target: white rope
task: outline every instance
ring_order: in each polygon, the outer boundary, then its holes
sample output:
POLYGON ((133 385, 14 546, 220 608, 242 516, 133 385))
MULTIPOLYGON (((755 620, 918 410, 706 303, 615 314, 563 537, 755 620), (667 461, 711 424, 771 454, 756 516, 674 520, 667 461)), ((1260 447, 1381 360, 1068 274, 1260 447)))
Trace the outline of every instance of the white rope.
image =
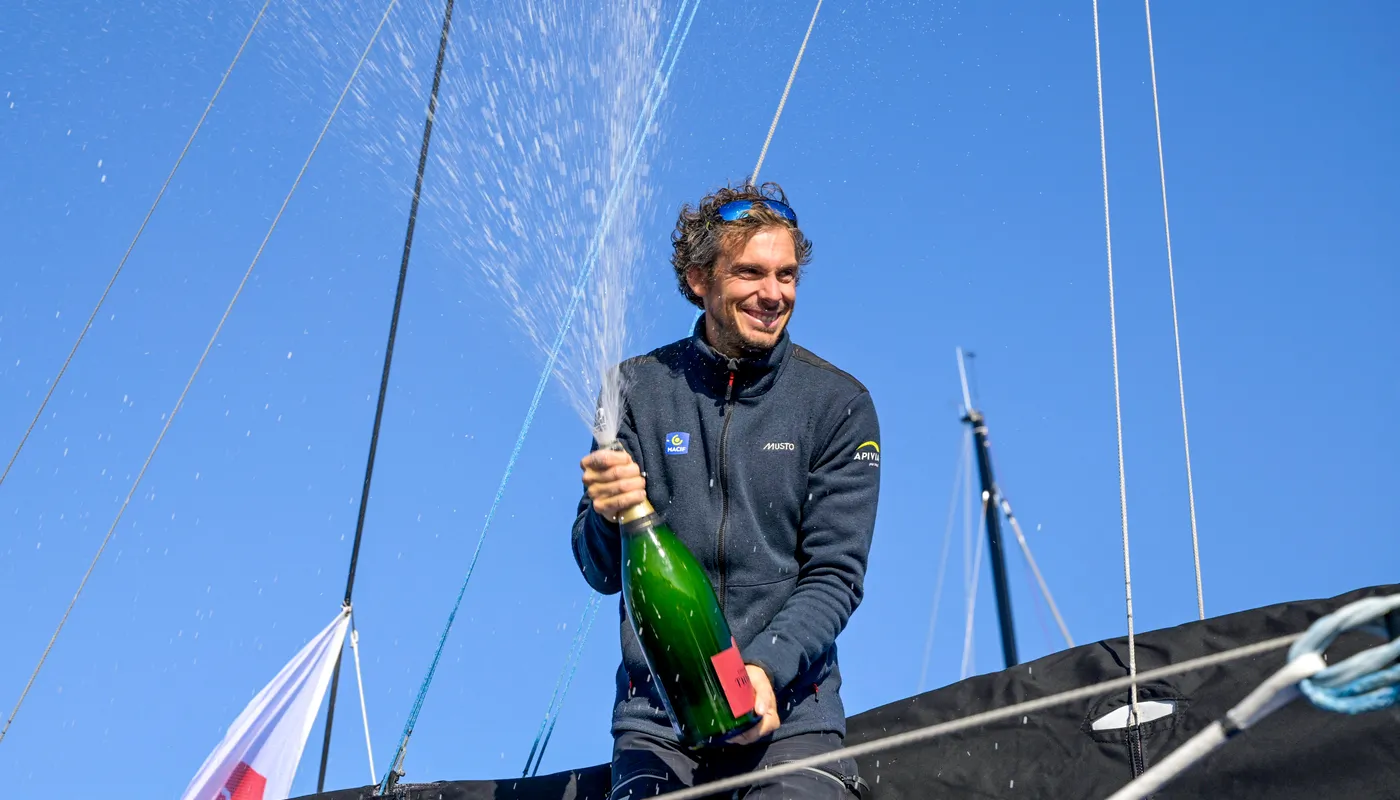
POLYGON ((0 729, 0 741, 13 721, 51 651, 54 644, 71 613, 142 480, 223 328, 281 218, 307 170, 323 139, 397 1, 389 0, 388 6, 373 33, 289 190, 191 374, 170 412, 166 415, 164 424, 90 564, 3 729, 0 729))
POLYGON ((957 498, 961 484, 965 477, 963 469, 964 453, 970 447, 971 439, 970 430, 965 429, 963 440, 958 459, 949 506, 936 580, 932 607, 919 679, 916 693, 923 693, 930 661, 936 626, 950 548, 952 531, 957 505, 957 498))
POLYGON ((1155 56, 1150 11, 1150 0, 1144 0, 1145 5, 1150 67, 1159 162, 1166 248, 1169 276, 1179 393, 1182 422, 1193 556, 1199 619, 1205 619, 1202 578, 1191 462, 1178 316, 1165 175, 1163 143, 1155 65, 1155 56))
POLYGON ((973 562, 968 591, 965 601, 966 611, 965 631, 960 679, 966 679, 972 670, 973 658, 973 643, 974 617, 981 563, 986 541, 986 511, 989 498, 988 493, 983 491, 981 523, 976 540, 976 554, 973 562))
POLYGON ((1117 444, 1119 486, 1129 661, 1131 726, 1135 728, 1139 720, 1130 558, 1128 515, 1122 424, 1121 402, 1116 324, 1109 197, 1107 169, 1098 4, 1098 0, 1093 0, 1093 14, 1101 161, 1105 219, 1111 341, 1117 444))
POLYGON ((999 491, 1000 506, 1012 527, 1021 550, 1039 586, 1041 592, 1048 605, 1066 643, 1070 647, 1074 648, 1075 644, 1064 620, 1059 611, 1048 586, 1041 573, 1036 562, 1031 553, 1028 543, 1008 501, 999 491))
POLYGON ((804 38, 798 52, 772 121, 750 180, 751 184, 758 185, 758 177, 780 117, 792 86, 823 1, 818 0, 804 38))
POLYGON ((375 772, 375 761, 373 756, 370 732, 360 660, 358 630, 353 626, 353 619, 350 640, 352 650, 364 726, 370 776, 370 784, 377 783, 377 778, 375 772))
POLYGON ((183 161, 189 151, 233 70, 262 19, 271 0, 265 0, 255 17, 211 97, 145 215, 69 353, 52 381, 40 405, 6 466, 0 473, 0 485, 6 479, 80 346, 85 338, 116 281, 183 161))
POLYGON ((1152 681, 1259 655, 1287 647, 1303 634, 1292 634, 1146 671, 1137 676, 1125 676, 933 725, 773 766, 760 770, 657 796, 654 800, 690 800, 707 797, 845 759, 850 759, 920 743, 989 723, 1032 714, 1063 705, 1116 693, 1141 681, 1152 681))

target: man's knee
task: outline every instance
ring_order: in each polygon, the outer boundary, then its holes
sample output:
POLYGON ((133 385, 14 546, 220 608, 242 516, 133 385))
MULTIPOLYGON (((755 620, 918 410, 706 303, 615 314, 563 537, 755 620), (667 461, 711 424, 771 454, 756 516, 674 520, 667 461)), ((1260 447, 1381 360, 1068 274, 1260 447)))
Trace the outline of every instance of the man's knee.
POLYGON ((747 792, 740 795, 745 800, 869 800, 868 788, 858 776, 830 768, 808 767, 795 772, 783 775, 773 779, 756 783, 747 792))
POLYGON ((624 731, 615 737, 612 767, 612 786, 608 800, 639 800, 689 786, 694 778, 694 762, 673 743, 649 735, 624 731))
MULTIPOLYGON (((794 772, 755 784, 749 792, 739 794, 747 800, 870 800, 869 786, 859 778, 856 763, 850 759, 840 759, 815 767, 806 767, 794 772)), ((834 733, 815 733, 799 735, 771 743, 755 771, 834 751, 844 746, 842 737, 834 733)))

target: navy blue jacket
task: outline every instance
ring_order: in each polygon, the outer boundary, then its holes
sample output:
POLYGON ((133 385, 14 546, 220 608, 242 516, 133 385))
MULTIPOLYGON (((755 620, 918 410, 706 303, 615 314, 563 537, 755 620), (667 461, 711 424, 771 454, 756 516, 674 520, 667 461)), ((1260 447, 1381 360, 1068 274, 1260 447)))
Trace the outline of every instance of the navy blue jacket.
MULTIPOLYGON (((791 342, 785 331, 776 347, 761 359, 730 360, 713 350, 703 338, 703 317, 691 336, 621 365, 628 387, 619 439, 644 472, 649 500, 706 569, 746 663, 762 666, 772 680, 782 723, 774 739, 810 732, 846 732, 835 641, 861 600, 879 489, 879 437, 877 416, 869 393, 856 379, 791 342)), ((622 664, 618 671, 612 730, 675 736, 621 602, 622 664)), ((575 557, 589 585, 605 595, 621 591, 620 536, 617 526, 594 513, 586 494, 580 503, 572 539, 575 557)))

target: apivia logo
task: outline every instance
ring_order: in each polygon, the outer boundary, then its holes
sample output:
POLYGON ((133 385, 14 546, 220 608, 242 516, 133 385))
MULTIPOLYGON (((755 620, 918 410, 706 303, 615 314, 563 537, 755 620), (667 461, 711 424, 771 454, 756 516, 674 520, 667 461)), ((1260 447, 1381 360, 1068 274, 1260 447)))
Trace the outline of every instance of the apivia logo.
POLYGON ((795 450, 795 444, 790 442, 770 442, 765 444, 762 448, 763 451, 790 451, 795 450))
POLYGON ((874 441, 866 441, 859 445, 854 455, 853 460, 868 463, 870 466, 878 468, 880 460, 880 449, 878 443, 874 441))
POLYGON ((673 432, 667 434, 665 438, 665 452, 669 455, 679 455, 688 453, 689 434, 685 432, 673 432))

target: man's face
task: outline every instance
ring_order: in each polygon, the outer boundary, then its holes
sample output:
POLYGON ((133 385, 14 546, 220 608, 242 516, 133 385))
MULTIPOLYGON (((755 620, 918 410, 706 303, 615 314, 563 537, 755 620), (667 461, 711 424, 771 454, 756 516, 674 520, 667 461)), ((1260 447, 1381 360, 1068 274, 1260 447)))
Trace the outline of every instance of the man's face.
POLYGON ((702 299, 706 315, 706 336, 712 347, 729 356, 750 355, 768 351, 776 345, 793 311, 799 267, 791 234, 785 228, 773 227, 764 229, 752 236, 742 248, 727 248, 718 259, 711 279, 699 270, 693 270, 686 276, 689 287, 702 299))

